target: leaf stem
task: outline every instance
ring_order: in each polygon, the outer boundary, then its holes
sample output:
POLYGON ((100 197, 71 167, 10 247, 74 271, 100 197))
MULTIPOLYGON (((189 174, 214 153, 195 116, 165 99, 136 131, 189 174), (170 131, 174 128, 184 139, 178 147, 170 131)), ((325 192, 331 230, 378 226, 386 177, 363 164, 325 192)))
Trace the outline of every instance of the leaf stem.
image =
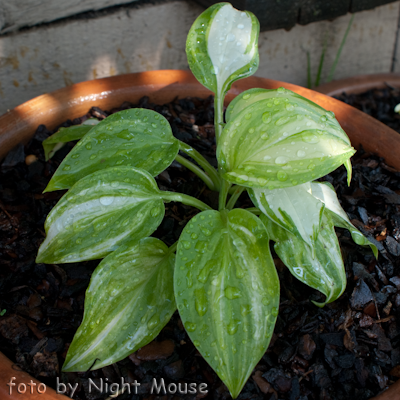
POLYGON ((194 173, 206 184, 209 189, 215 191, 216 189, 213 180, 200 168, 194 164, 190 161, 183 157, 178 154, 175 159, 178 162, 187 168, 194 173))
MULTIPOLYGON (((214 167, 196 150, 189 145, 185 143, 180 141, 179 146, 180 144, 180 150, 186 154, 198 163, 200 167, 202 167, 209 177, 213 183, 214 187, 215 188, 211 190, 219 191, 221 184, 221 179, 218 173, 214 167)), ((191 171, 197 174, 192 168, 191 171)), ((199 174, 198 176, 205 181, 199 174)), ((185 165, 186 167, 190 169, 189 166, 185 165)))
POLYGON ((161 193, 163 200, 167 201, 171 201, 180 202, 183 204, 191 206, 196 208, 202 211, 211 210, 212 210, 212 208, 206 204, 199 200, 191 196, 185 194, 173 192, 163 191, 161 191, 161 193))
POLYGON ((176 251, 178 243, 178 241, 177 241, 169 247, 169 252, 171 253, 176 251))
POLYGON ((249 208, 245 209, 245 210, 250 212, 256 215, 258 215, 262 214, 261 210, 257 209, 259 208, 253 207, 251 208, 249 208))
POLYGON ((229 210, 233 209, 238 199, 242 193, 245 189, 245 187, 236 185, 235 187, 234 185, 234 191, 232 195, 227 204, 226 208, 229 210))
POLYGON ((214 102, 214 120, 215 132, 216 142, 218 145, 218 140, 221 135, 223 127, 224 127, 223 114, 223 105, 224 97, 223 94, 221 97, 219 93, 215 93, 214 102))
POLYGON ((227 197, 231 184, 229 183, 224 179, 223 178, 221 189, 219 195, 219 209, 220 211, 226 208, 226 203, 227 197))

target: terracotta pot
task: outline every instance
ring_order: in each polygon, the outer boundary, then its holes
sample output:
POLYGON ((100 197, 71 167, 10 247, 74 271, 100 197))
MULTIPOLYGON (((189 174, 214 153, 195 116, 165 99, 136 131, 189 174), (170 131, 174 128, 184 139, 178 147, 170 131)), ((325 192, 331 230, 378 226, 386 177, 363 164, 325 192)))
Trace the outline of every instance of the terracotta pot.
MULTIPOLYGON (((66 120, 76 118, 83 115, 94 105, 106 110, 119 106, 125 101, 136 103, 143 96, 149 96, 151 102, 163 104, 177 97, 182 98, 189 96, 203 98, 211 94, 208 90, 201 86, 189 71, 165 70, 123 75, 79 83, 35 98, 19 106, 0 117, 0 158, 4 157, 17 143, 26 143, 33 136, 38 125, 43 123, 51 130, 66 120)), ((355 147, 363 146, 365 150, 375 153, 385 158, 387 164, 400 170, 400 135, 380 122, 356 109, 323 94, 291 84, 262 78, 251 77, 235 83, 226 98, 226 104, 244 90, 254 87, 271 89, 283 86, 313 101, 328 110, 333 111, 355 147)), ((58 395, 48 387, 45 394, 29 394, 19 395, 13 390, 14 397, 9 395, 8 383, 11 377, 16 376, 15 383, 26 383, 33 379, 19 369, 0 352, 0 399, 24 398, 46 400, 67 399, 67 397, 58 395)), ((374 400, 400 400, 400 381, 374 400)))
POLYGON ((318 86, 314 90, 329 96, 338 96, 343 93, 350 94, 359 94, 375 88, 384 88, 388 85, 393 87, 400 88, 400 74, 394 73, 386 73, 382 74, 378 74, 362 75, 334 81, 318 86))

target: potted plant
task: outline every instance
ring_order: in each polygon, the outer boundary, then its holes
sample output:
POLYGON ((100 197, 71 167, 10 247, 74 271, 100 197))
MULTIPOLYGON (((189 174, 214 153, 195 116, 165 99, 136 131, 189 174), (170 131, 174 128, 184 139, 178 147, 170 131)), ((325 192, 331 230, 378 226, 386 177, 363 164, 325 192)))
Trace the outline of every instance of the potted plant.
MULTIPOLYGON (((289 205, 285 209, 286 216, 274 212, 273 207, 282 205, 273 195, 288 196, 285 188, 307 185, 304 193, 297 187, 296 196, 309 197, 309 181, 323 175, 344 162, 350 172, 351 167, 347 160, 352 151, 346 136, 331 114, 290 91, 296 91, 336 112, 339 120, 349 108, 314 92, 285 84, 286 89, 280 88, 282 83, 254 78, 236 84, 230 94, 240 93, 227 109, 225 127, 222 115, 224 94, 235 80, 253 73, 258 61, 256 48, 258 25, 252 14, 233 10, 226 2, 210 8, 197 19, 188 37, 189 62, 197 78, 216 94, 216 129, 219 142, 218 158, 221 166, 218 175, 198 153, 172 137, 164 120, 148 110, 129 110, 119 113, 88 129, 80 143, 65 159, 49 184, 48 191, 72 187, 50 215, 47 222, 47 237, 39 252, 38 261, 54 263, 105 257, 92 278, 84 320, 70 348, 64 369, 86 371, 100 357, 97 367, 120 360, 155 337, 174 311, 174 295, 187 330, 195 345, 212 366, 236 397, 268 345, 276 318, 279 301, 277 290, 279 286, 272 260, 268 255, 268 236, 265 225, 278 245, 275 251, 283 258, 292 251, 303 252, 312 272, 315 253, 323 252, 321 239, 329 242, 336 258, 327 274, 331 285, 305 277, 304 260, 285 262, 297 278, 327 294, 326 303, 335 300, 344 289, 343 267, 337 256, 333 222, 349 229, 357 243, 374 247, 354 228, 343 214, 330 186, 313 183, 312 207, 318 210, 316 223, 306 226, 306 220, 294 225, 289 205), (210 189, 220 191, 219 211, 211 211, 208 205, 182 194, 159 192, 151 175, 156 175, 176 158, 178 149, 191 156, 205 171, 179 158, 182 163, 197 172, 210 189), (131 259, 158 254, 146 263, 164 286, 162 295, 150 297, 132 309, 132 300, 115 302, 103 321, 95 310, 106 306, 108 299, 129 293, 124 285, 125 273, 115 272, 110 280, 110 272, 122 265, 134 275, 138 267, 131 259), (176 245, 169 249, 156 239, 146 238, 155 229, 162 214, 163 201, 179 201, 199 208, 202 212, 185 228, 177 246, 177 262, 173 261, 176 245), (237 23, 236 30, 247 29, 249 34, 222 55, 228 58, 229 74, 221 73, 226 66, 221 55, 208 48, 205 31, 221 33, 220 23, 233 20, 237 23), (144 221, 139 229, 131 229, 121 220, 124 229, 107 231, 108 210, 117 210, 131 203, 136 222, 144 221), (275 136, 276 143, 249 145, 247 150, 256 162, 261 149, 265 168, 258 169, 240 162, 239 145, 245 138, 260 137, 266 142, 275 136), (85 214, 81 199, 92 195, 93 210, 106 218, 98 228, 88 234, 85 214), (210 315, 213 286, 226 297, 224 309, 229 310, 232 318, 227 322, 217 315, 210 315), (243 190, 248 190, 257 208, 249 210, 234 209, 235 202, 243 190), (217 245, 221 238, 241 252, 219 253, 220 245, 208 254, 206 238, 212 237, 217 245), (136 165, 120 166, 134 162, 126 160, 124 151, 114 158, 101 155, 101 163, 92 162, 99 154, 116 149, 129 149, 136 165), (128 143, 135 136, 148 147, 159 146, 154 153, 142 154, 128 143), (295 156, 277 152, 289 137, 295 156), (107 145, 107 130, 122 140, 113 148, 107 145), (235 278, 221 268, 225 261, 235 264, 235 278), (218 351, 212 343, 217 340, 224 347, 228 341, 232 353, 218 351), (319 143, 328 140, 334 150, 323 155, 319 143), (250 276, 258 276, 256 288, 242 283, 250 276), (277 90, 250 90, 242 93, 243 88, 252 83, 257 87, 277 90), (244 56, 239 62, 229 57, 241 49, 244 56), (206 314, 212 326, 204 329, 200 326, 206 314), (293 132, 290 124, 294 115, 300 128, 293 132), (198 268, 196 283, 189 271, 194 265, 198 268), (141 313, 150 300, 152 313, 141 313), (229 140, 238 135, 237 146, 229 146, 229 140), (143 210, 134 210, 144 197, 143 210), (324 207, 330 210, 321 225, 324 207), (61 247, 65 240, 78 246, 61 247), (193 263, 196 253, 206 254, 193 263), (138 330, 138 318, 145 329, 138 330), (238 299, 245 297, 252 306, 238 299), (269 320, 258 325, 259 318, 269 320), (210 276, 212 286, 205 286, 210 276), (171 288, 175 279, 175 295, 171 288), (297 244, 292 250, 289 242, 297 244), (294 109, 302 115, 291 113, 294 109)), ((71 118, 83 113, 80 108, 85 102, 111 108, 120 96, 127 96, 126 80, 151 79, 155 74, 148 73, 100 80, 71 87, 75 94, 91 85, 100 84, 100 95, 80 96, 81 102, 72 100, 61 110, 71 118), (115 93, 103 88, 115 84, 115 93)), ((195 88, 201 88, 187 72, 164 72, 169 78, 157 88, 152 80, 153 96, 164 102, 177 94, 170 92, 178 77, 195 88)), ((28 139, 34 117, 28 114, 27 124, 16 116, 33 105, 28 102, 5 115, 2 122, 6 125, 19 125, 20 140, 28 139)), ((343 120, 356 145, 362 141, 353 127, 365 126, 366 122, 352 109, 352 120, 343 120)), ((50 97, 41 96, 35 102, 55 102, 67 94, 63 89, 50 97)), ((365 147, 376 152, 386 146, 383 140, 373 140, 365 147)), ((66 118, 65 114, 41 119, 51 127, 66 118)), ((10 148, 17 141, 13 135, 4 133, 3 140, 10 148)), ((224 40, 230 43, 233 33, 222 29, 224 40)), ((151 275, 143 285, 155 286, 151 275)), ((386 160, 398 168, 396 157, 386 160)), ((57 136, 57 141, 63 142, 65 132, 57 136)), ((143 93, 137 87, 132 90, 140 97, 143 93)), ((186 86, 178 95, 183 96, 189 91, 186 86)), ((206 94, 205 89, 189 93, 206 94)), ((379 123, 373 125, 383 131, 379 123)))

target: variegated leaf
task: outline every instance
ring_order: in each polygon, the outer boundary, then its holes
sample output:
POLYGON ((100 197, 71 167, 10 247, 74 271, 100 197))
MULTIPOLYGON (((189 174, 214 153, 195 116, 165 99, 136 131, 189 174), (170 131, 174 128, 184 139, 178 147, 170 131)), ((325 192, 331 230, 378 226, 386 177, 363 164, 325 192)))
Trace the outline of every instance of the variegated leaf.
POLYGON ((251 12, 235 10, 229 3, 222 2, 211 6, 197 18, 189 32, 186 44, 186 50, 189 66, 195 76, 201 83, 220 97, 226 92, 234 81, 254 74, 258 67, 258 45, 259 23, 257 19, 251 12))
POLYGON ((146 238, 139 241, 128 241, 116 251, 107 256, 98 266, 93 274, 88 288, 86 292, 84 318, 69 348, 63 368, 64 371, 84 371, 101 368, 121 360, 148 343, 156 337, 169 320, 176 309, 173 288, 173 275, 175 256, 164 243, 155 238, 146 238))
POLYGON ((203 211, 186 224, 179 240, 174 278, 175 294, 179 311, 186 330, 199 351, 228 387, 233 397, 237 397, 253 369, 268 347, 277 317, 279 304, 279 281, 269 249, 269 239, 265 228, 260 219, 243 209, 235 209, 231 211, 203 211))
POLYGON ((51 179, 45 191, 68 189, 80 179, 96 171, 120 165, 136 167, 147 171, 155 177, 172 163, 179 151, 179 141, 173 137, 170 125, 162 115, 154 111, 145 109, 128 109, 111 115, 90 130, 77 144, 65 158, 51 179))
POLYGON ((36 261, 47 263, 65 263, 102 258, 118 248, 126 239, 137 240, 150 235, 160 224, 164 215, 164 205, 161 194, 153 177, 146 171, 130 167, 121 166, 98 171, 80 180, 63 196, 47 217, 45 224, 46 238, 40 247, 36 261))

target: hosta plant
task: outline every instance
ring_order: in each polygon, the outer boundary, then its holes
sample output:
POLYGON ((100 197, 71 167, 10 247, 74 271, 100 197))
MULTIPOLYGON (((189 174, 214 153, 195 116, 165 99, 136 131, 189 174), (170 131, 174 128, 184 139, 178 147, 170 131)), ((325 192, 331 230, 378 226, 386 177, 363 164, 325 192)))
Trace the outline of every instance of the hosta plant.
POLYGON ((235 10, 229 3, 219 3, 206 10, 194 23, 188 35, 186 50, 190 67, 197 79, 215 94, 215 123, 218 169, 213 168, 204 157, 191 147, 175 138, 167 121, 161 114, 145 109, 130 109, 116 113, 101 121, 61 130, 44 142, 46 156, 50 156, 67 141, 81 139, 58 167, 45 191, 69 189, 49 214, 45 224, 46 238, 39 250, 36 262, 65 263, 103 258, 92 276, 86 295, 83 320, 71 344, 63 367, 63 371, 83 371, 100 368, 123 359, 155 338, 177 309, 189 336, 200 353, 226 384, 235 399, 270 343, 279 308, 279 280, 270 251, 271 239, 277 254, 296 278, 323 293, 327 299, 320 306, 333 301, 341 295, 346 285, 345 271, 334 226, 348 229, 356 243, 376 249, 351 223, 342 209, 332 186, 316 180, 344 164, 351 179, 350 158, 355 152, 333 113, 284 88, 274 90, 252 89, 238 95, 223 114, 224 96, 234 81, 254 73, 258 65, 258 21, 252 13, 235 10), (219 192, 219 208, 215 210, 199 200, 185 194, 160 190, 154 178, 175 160, 196 173, 210 189, 219 192), (170 246, 151 236, 164 218, 164 202, 182 202, 201 211, 186 224, 177 243, 170 246), (255 205, 250 209, 235 208, 236 201, 245 190, 255 205))

